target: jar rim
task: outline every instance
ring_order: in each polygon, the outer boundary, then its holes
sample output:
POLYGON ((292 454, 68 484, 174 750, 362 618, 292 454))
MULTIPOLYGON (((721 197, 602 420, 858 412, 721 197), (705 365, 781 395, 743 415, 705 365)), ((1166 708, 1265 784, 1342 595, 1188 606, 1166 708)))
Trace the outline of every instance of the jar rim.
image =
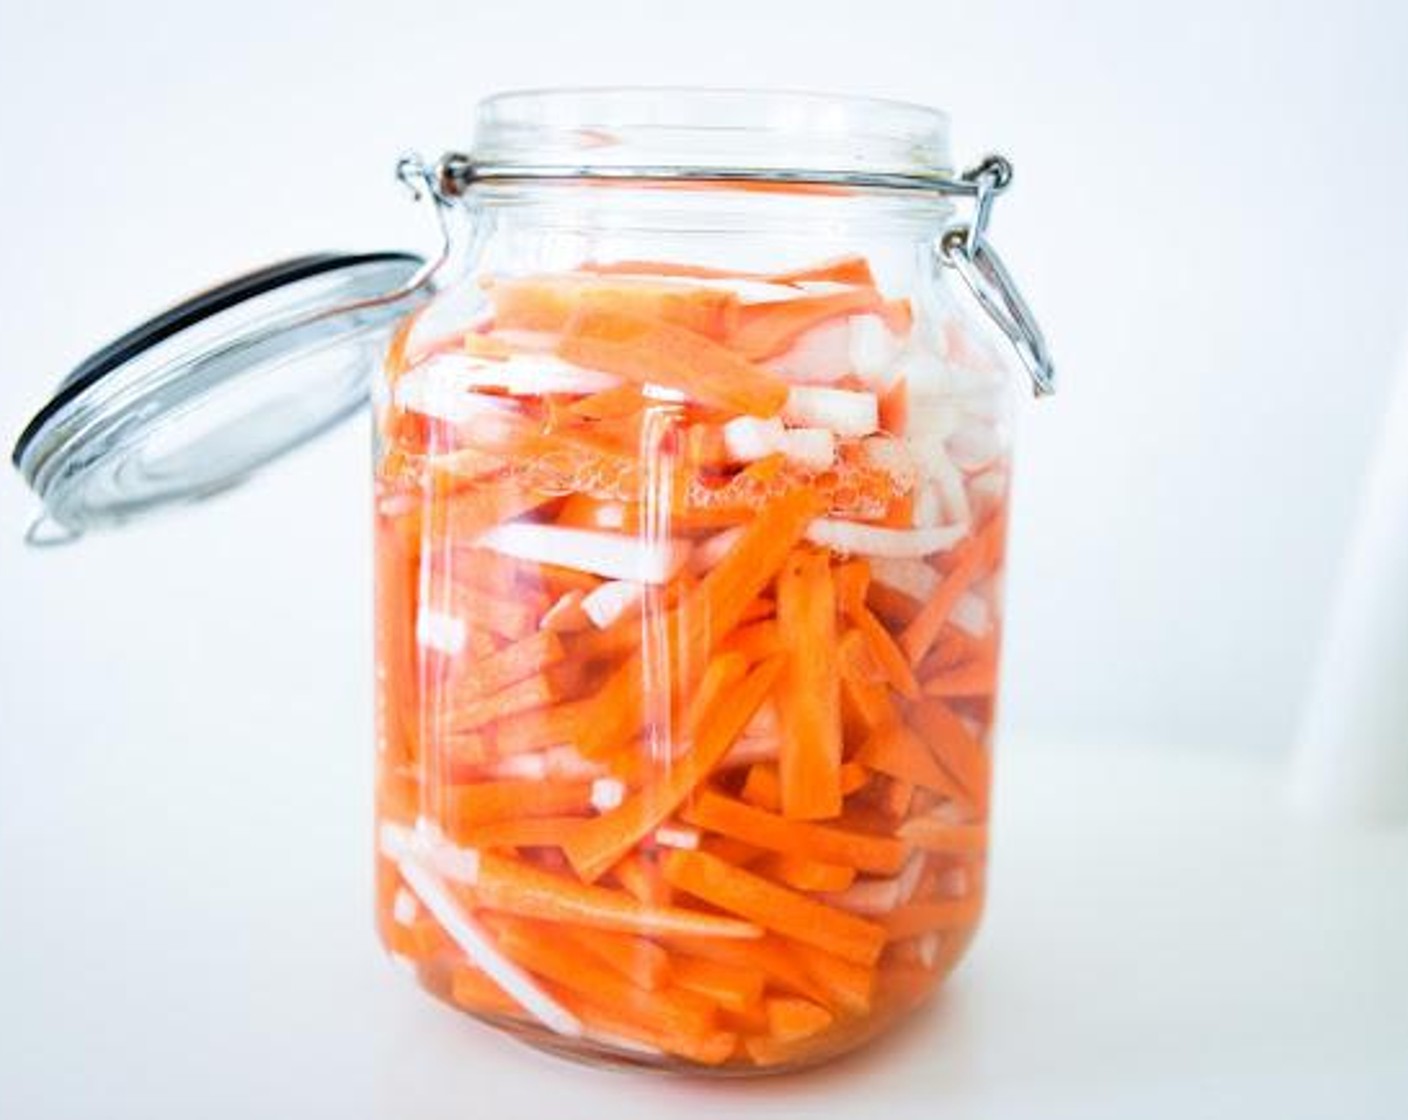
POLYGON ((550 87, 502 92, 482 101, 477 109, 470 159, 477 165, 506 165, 523 169, 572 167, 589 174, 598 169, 649 167, 696 177, 709 171, 745 168, 794 177, 801 174, 921 177, 951 174, 948 114, 916 103, 870 97, 786 90, 670 86, 550 87))

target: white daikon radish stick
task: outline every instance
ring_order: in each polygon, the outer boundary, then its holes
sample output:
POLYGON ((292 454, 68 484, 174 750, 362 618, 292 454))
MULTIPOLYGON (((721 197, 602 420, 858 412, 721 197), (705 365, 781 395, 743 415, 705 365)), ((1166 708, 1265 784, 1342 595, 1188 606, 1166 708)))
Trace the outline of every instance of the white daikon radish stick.
POLYGON ((698 830, 689 827, 667 824, 657 828, 653 835, 655 841, 658 846, 689 850, 694 850, 698 848, 701 840, 701 835, 698 830))
POLYGON ((594 779, 606 776, 609 771, 605 764, 585 758, 575 747, 569 744, 563 744, 544 751, 548 777, 566 780, 581 780, 594 779))
POLYGON ((695 546, 691 554, 690 561, 691 570, 697 573, 707 572, 719 563, 736 544, 743 534, 744 530, 742 526, 737 526, 722 531, 695 546))
POLYGON ((918 558, 950 550, 968 534, 968 527, 963 525, 909 529, 896 529, 842 520, 822 518, 812 521, 806 532, 806 540, 844 554, 897 558, 918 558))
POLYGON ((590 797, 591 806, 599 812, 605 813, 618 808, 624 800, 626 790, 623 782, 615 778, 599 778, 593 782, 590 797))
POLYGON ((723 424, 721 429, 726 453, 733 462, 752 462, 772 454, 779 450, 782 444, 785 431, 782 421, 776 417, 764 419, 748 416, 739 416, 723 424))
MULTIPOLYGON (((962 474, 945 453, 936 452, 930 462, 935 487, 942 504, 942 519, 950 523, 971 523, 973 516, 962 474)), ((916 524, 924 524, 919 520, 916 512, 916 524)))
POLYGON ((820 324, 807 331, 782 354, 767 362, 769 369, 791 381, 814 384, 830 384, 846 376, 851 372, 851 330, 845 320, 837 319, 820 324))
POLYGON ((969 417, 948 439, 946 445, 948 456, 959 469, 971 473, 986 469, 1001 458, 1003 451, 1001 440, 997 429, 989 423, 969 417))
POLYGON ((414 896, 406 888, 402 887, 397 890, 393 900, 392 915, 394 921, 399 925, 408 926, 414 922, 419 912, 419 905, 414 896))
POLYGON ((451 939, 466 955, 472 963, 489 977, 496 985, 548 1028, 559 1034, 579 1038, 584 1030, 579 1020, 538 986, 531 976, 502 954, 488 934, 457 901, 441 878, 415 855, 408 855, 398 863, 402 878, 451 939))
POLYGON ((889 878, 861 878, 844 891, 826 894, 823 899, 840 908, 863 914, 880 914, 889 912, 910 901, 922 877, 925 861, 921 853, 911 853, 905 865, 896 876, 889 878))
POLYGON ((950 615, 952 624, 974 637, 981 638, 988 633, 992 625, 992 613, 988 602, 981 596, 969 589, 955 603, 950 615))
POLYGON ((848 321, 848 357, 851 371, 865 380, 887 379, 892 376, 903 344, 889 329, 881 318, 875 315, 852 316, 848 321))
POLYGON ((617 580, 601 584, 582 599, 582 610, 598 629, 605 629, 635 609, 643 599, 645 587, 643 583, 617 580))
POLYGON ((482 767, 486 776, 496 780, 515 779, 542 781, 549 777, 545 752, 524 752, 494 760, 482 767))
POLYGON ((928 601, 936 592, 942 579, 935 570, 922 560, 910 558, 897 559, 885 557, 873 557, 870 562, 871 577, 874 581, 899 591, 922 603, 928 601))
POLYGON ((824 428, 791 428, 784 432, 780 449, 789 461, 811 470, 826 470, 834 464, 836 456, 836 438, 831 430, 824 428))
POLYGON ((422 608, 417 612, 416 629, 416 640, 421 647, 435 650, 450 656, 456 656, 464 649, 467 639, 466 624, 462 619, 451 614, 428 608, 422 608))
POLYGON ((501 360, 455 355, 439 355, 407 372, 398 383, 398 395, 406 378, 419 376, 427 382, 435 393, 468 394, 484 389, 498 389, 515 396, 534 396, 548 392, 582 395, 603 391, 619 385, 622 381, 614 375, 573 365, 551 354, 515 354, 501 360))
POLYGON ((667 583, 687 559, 687 545, 670 541, 645 541, 630 535, 523 522, 510 522, 489 530, 478 538, 479 546, 519 559, 571 568, 614 579, 654 584, 667 583))
POLYGON ((454 424, 467 423, 491 414, 517 414, 520 410, 514 402, 497 397, 476 393, 459 378, 440 367, 441 359, 437 358, 405 372, 397 381, 394 392, 394 402, 402 409, 454 424))
POLYGON ((378 835, 380 851, 389 859, 399 863, 404 857, 415 856, 428 862, 435 872, 448 880, 472 887, 478 881, 479 853, 473 849, 457 847, 445 839, 436 826, 421 820, 415 830, 390 822, 383 822, 378 835))
POLYGON ((793 386, 782 411, 783 418, 791 425, 828 428, 838 436, 857 437, 868 435, 879 429, 878 399, 874 393, 815 386, 793 386))

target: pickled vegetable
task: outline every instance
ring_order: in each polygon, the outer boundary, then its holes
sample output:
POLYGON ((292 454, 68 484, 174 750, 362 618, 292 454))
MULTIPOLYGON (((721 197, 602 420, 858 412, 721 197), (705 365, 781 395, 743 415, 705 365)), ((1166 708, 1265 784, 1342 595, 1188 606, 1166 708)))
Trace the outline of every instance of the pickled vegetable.
POLYGON ((957 962, 982 911, 1007 474, 981 378, 943 376, 942 332, 918 310, 882 291, 865 259, 848 258, 769 276, 666 262, 598 262, 569 273, 487 279, 485 311, 448 336, 418 340, 411 323, 397 336, 378 425, 379 920, 384 942, 448 1002, 542 1042, 570 1042, 628 1063, 749 1070, 801 1065, 854 1046, 921 1001, 957 962))

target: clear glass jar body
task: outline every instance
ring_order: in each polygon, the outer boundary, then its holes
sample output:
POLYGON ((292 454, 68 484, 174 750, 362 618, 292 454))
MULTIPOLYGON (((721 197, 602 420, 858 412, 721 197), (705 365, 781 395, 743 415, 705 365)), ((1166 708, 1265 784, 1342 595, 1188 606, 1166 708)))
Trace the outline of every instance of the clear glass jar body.
POLYGON ((1012 384, 982 330, 955 299, 932 245, 949 212, 943 200, 880 191, 579 180, 475 188, 461 202, 462 240, 440 294, 397 332, 376 397, 378 725, 378 926, 384 942, 435 996, 544 1048, 591 1060, 731 1073, 783 1070, 827 1059, 872 1038, 931 994, 968 945, 983 906, 1012 384))

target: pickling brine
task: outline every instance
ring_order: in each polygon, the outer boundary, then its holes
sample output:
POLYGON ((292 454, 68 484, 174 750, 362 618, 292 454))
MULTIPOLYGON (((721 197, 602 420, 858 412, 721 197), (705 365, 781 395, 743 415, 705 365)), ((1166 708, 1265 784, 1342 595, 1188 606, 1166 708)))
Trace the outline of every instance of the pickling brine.
POLYGON ((406 323, 392 344, 378 420, 376 502, 379 683, 379 929, 387 947, 442 999, 546 1047, 617 1062, 740 1071, 795 1067, 852 1048, 922 1001, 960 959, 982 911, 1008 470, 1004 374, 962 318, 908 291, 887 291, 864 256, 844 256, 773 274, 670 261, 588 260, 562 271, 481 274, 461 322, 406 323))

